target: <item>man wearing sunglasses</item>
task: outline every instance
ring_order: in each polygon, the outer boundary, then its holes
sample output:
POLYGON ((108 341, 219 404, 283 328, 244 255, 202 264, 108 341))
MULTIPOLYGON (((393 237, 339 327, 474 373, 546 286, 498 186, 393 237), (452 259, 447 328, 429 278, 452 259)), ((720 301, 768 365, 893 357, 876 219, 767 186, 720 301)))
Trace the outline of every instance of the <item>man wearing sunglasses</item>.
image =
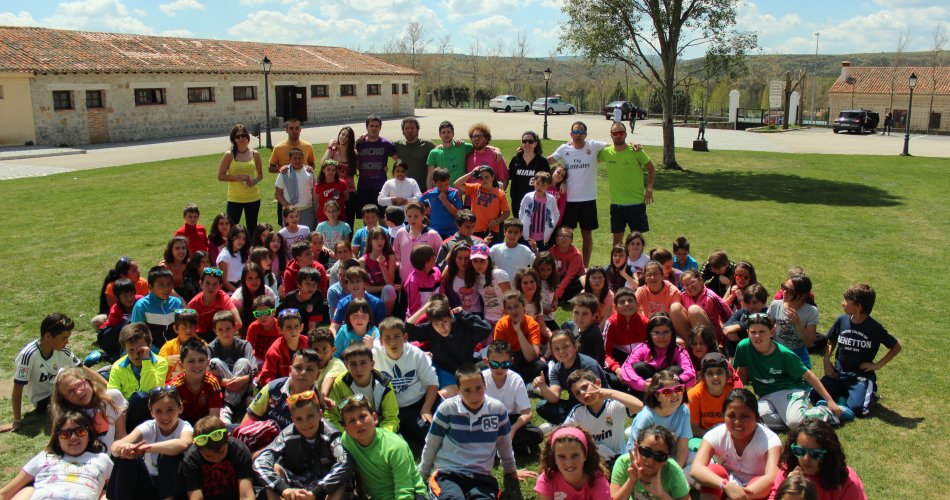
POLYGON ((613 144, 603 149, 598 155, 598 161, 606 165, 610 198, 610 222, 614 245, 620 244, 627 226, 632 231, 646 232, 650 229, 645 206, 653 201, 653 190, 655 179, 655 167, 647 154, 640 148, 626 144, 627 133, 626 126, 621 122, 612 123, 610 131, 613 144), (644 189, 643 171, 647 171, 647 181, 644 189))

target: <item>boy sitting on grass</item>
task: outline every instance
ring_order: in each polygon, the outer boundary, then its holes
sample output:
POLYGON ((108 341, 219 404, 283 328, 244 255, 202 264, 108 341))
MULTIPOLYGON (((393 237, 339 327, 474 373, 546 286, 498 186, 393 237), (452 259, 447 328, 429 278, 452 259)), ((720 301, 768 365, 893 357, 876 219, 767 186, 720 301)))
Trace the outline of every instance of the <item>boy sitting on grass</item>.
POLYGON ((510 345, 502 340, 497 340, 488 345, 486 362, 489 367, 481 371, 486 385, 486 396, 496 399, 503 404, 508 412, 512 436, 512 446, 516 453, 523 453, 527 455, 539 456, 540 450, 539 446, 544 438, 544 434, 538 427, 531 423, 533 413, 524 380, 517 374, 511 372, 512 362, 512 353, 510 345))
POLYGON ((408 343, 403 321, 392 316, 383 320, 380 325, 380 345, 373 348, 374 364, 380 372, 391 381, 399 407, 400 433, 408 440, 420 443, 424 441, 433 417, 433 410, 438 398, 438 379, 429 359, 418 347, 408 343))
MULTIPOLYGON (((388 378, 374 368, 373 352, 371 348, 363 344, 355 344, 348 347, 343 353, 342 358, 348 372, 335 380, 330 391, 329 399, 335 402, 351 397, 365 397, 373 409, 382 415, 381 427, 394 432, 399 431, 399 407, 393 387, 388 378)), ((342 420, 339 408, 333 408, 326 415, 327 419, 336 426, 341 425, 342 420)))
POLYGON ((39 339, 30 341, 17 355, 14 361, 15 370, 11 398, 13 417, 12 425, 0 427, 0 432, 14 431, 19 429, 22 421, 22 398, 24 386, 30 389, 29 399, 38 412, 44 412, 48 409, 58 369, 82 366, 81 361, 68 349, 67 345, 75 325, 69 317, 60 313, 51 313, 46 316, 40 326, 41 335, 39 339))
POLYGON ((287 309, 296 309, 301 318, 303 327, 308 331, 325 322, 325 311, 324 296, 319 289, 319 285, 322 275, 321 271, 311 267, 305 267, 299 271, 297 278, 299 288, 286 294, 277 309, 278 314, 287 309))
POLYGON ((231 313, 235 319, 236 327, 240 329, 240 313, 228 294, 221 289, 223 277, 223 272, 216 268, 205 268, 201 275, 201 292, 189 301, 188 307, 197 311, 198 319, 197 334, 206 342, 211 342, 215 336, 213 325, 213 319, 218 312, 223 311, 231 313))
POLYGON ((186 451, 183 459, 182 470, 189 499, 193 500, 207 498, 227 498, 243 500, 251 500, 255 498, 253 487, 254 476, 251 453, 243 443, 230 437, 226 426, 218 417, 208 416, 198 421, 194 427, 193 446, 186 451))
POLYGON ((183 368, 180 359, 180 353, 182 345, 189 340, 196 337, 197 333, 198 315, 194 309, 180 309, 175 311, 175 321, 172 327, 176 335, 176 337, 166 342, 159 351, 159 356, 166 358, 169 368, 166 377, 166 382, 170 382, 183 372, 183 368))
POLYGON ((431 297, 426 305, 406 320, 405 327, 411 341, 429 342, 429 350, 432 354, 432 363, 438 377, 441 396, 446 399, 457 394, 458 388, 455 384, 454 370, 463 365, 472 363, 476 346, 491 334, 491 325, 481 317, 462 311, 460 307, 453 311, 449 306, 447 298, 443 295, 437 294, 431 297), (426 314, 427 322, 416 325, 423 315, 426 314))
POLYGON ((588 356, 578 353, 577 342, 572 332, 565 330, 558 330, 553 334, 550 342, 554 360, 549 361, 547 376, 543 373, 534 380, 534 386, 544 400, 537 405, 535 411, 550 424, 557 425, 563 423, 569 413, 579 403, 572 391, 568 391, 568 400, 561 400, 562 387, 568 387, 567 382, 573 372, 583 369, 591 371, 601 382, 601 387, 609 386, 606 375, 598 363, 588 356))
POLYGON ((498 498, 499 486, 492 474, 496 454, 500 459, 506 479, 517 483, 522 473, 516 469, 515 457, 512 449, 511 428, 507 411, 500 401, 485 396, 485 382, 480 371, 473 364, 466 364, 457 369, 455 376, 459 394, 443 402, 436 411, 422 454, 418 472, 425 478, 429 478, 429 492, 432 498, 498 498), (458 422, 469 422, 459 426, 458 422))
POLYGON ((275 311, 275 302, 274 298, 266 295, 260 295, 254 299, 254 308, 252 312, 255 319, 248 327, 246 335, 246 339, 251 345, 258 370, 263 366, 265 356, 267 351, 274 342, 280 337, 280 333, 274 313, 275 311))
POLYGON ((221 388, 216 377, 208 370, 210 357, 208 346, 199 339, 191 339, 184 344, 181 349, 181 363, 183 367, 183 372, 172 383, 181 397, 182 401, 182 411, 180 418, 194 425, 202 418, 209 415, 216 417, 220 417, 222 402, 221 388))
POLYGON ((413 453, 408 444, 397 434, 378 426, 378 417, 364 397, 347 399, 337 402, 345 431, 342 441, 343 446, 352 458, 358 473, 362 490, 372 498, 378 500, 423 500, 427 498, 425 485, 417 467, 413 453))
POLYGON ((236 326, 233 315, 225 311, 220 311, 214 315, 212 324, 216 337, 209 345, 211 372, 220 380, 220 384, 224 391, 224 397, 225 409, 222 413, 222 420, 226 423, 231 423, 233 413, 245 407, 251 394, 251 382, 256 371, 256 365, 251 344, 243 339, 235 338, 236 326))
POLYGON ((723 407, 726 397, 734 389, 743 387, 742 381, 734 379, 731 375, 731 369, 724 355, 718 352, 712 352, 707 354, 702 358, 698 375, 700 382, 688 390, 687 397, 690 413, 690 421, 694 439, 700 438, 713 427, 724 422, 723 407))
POLYGON ((150 338, 154 345, 155 352, 157 352, 165 342, 172 337, 171 326, 174 322, 174 311, 182 308, 182 302, 180 298, 172 296, 173 288, 173 276, 170 270, 162 266, 155 266, 150 269, 147 276, 150 293, 137 301, 132 310, 131 323, 142 323, 146 324, 151 334, 150 338))
POLYGON ((336 351, 335 340, 332 332, 326 327, 320 327, 310 332, 309 336, 309 341, 312 349, 319 355, 318 376, 316 381, 316 385, 324 398, 328 396, 331 388, 336 379, 346 373, 346 367, 342 360, 338 358, 334 355, 336 351))
POLYGON ((345 322, 345 316, 348 305, 353 300, 359 298, 366 300, 369 304, 373 314, 372 325, 377 326, 380 321, 387 316, 384 302, 375 296, 365 291, 370 279, 368 272, 360 266, 348 268, 345 275, 346 283, 346 291, 350 294, 341 298, 337 304, 332 321, 329 328, 336 334, 345 322))
POLYGON ((625 438, 626 420, 639 412, 645 405, 637 398, 624 392, 603 387, 600 378, 589 370, 579 370, 572 373, 567 380, 568 389, 580 403, 572 409, 565 420, 565 424, 575 424, 589 431, 596 444, 600 455, 608 465, 608 471, 616 458, 625 452, 625 438))
POLYGON ((263 386, 276 378, 288 376, 294 353, 301 349, 305 349, 309 346, 308 338, 301 335, 303 328, 303 321, 300 313, 296 308, 283 309, 278 314, 278 324, 281 336, 272 344, 265 355, 265 360, 258 379, 258 385, 263 386))
POLYGON ((150 417, 147 402, 147 394, 151 389, 164 386, 167 378, 168 365, 166 359, 151 352, 152 339, 148 326, 143 323, 134 322, 125 326, 120 333, 119 340, 127 354, 117 360, 109 371, 108 389, 118 389, 129 403, 126 420, 127 429, 131 430, 150 417))
POLYGON ((284 498, 315 498, 340 499, 350 492, 349 486, 355 469, 348 454, 342 446, 340 431, 322 418, 324 402, 318 391, 309 390, 290 396, 287 401, 294 424, 283 429, 273 442, 254 459, 254 470, 265 486, 266 499, 273 500, 284 498))

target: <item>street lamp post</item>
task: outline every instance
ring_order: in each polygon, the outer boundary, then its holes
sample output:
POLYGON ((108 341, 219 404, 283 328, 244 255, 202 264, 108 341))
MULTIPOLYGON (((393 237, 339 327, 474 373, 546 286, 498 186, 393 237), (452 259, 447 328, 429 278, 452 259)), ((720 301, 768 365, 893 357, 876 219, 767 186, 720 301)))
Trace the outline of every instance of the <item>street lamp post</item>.
POLYGON ((815 65, 813 76, 813 82, 812 101, 811 106, 813 126, 816 125, 816 110, 815 106, 816 98, 817 78, 818 64, 818 45, 820 32, 813 33, 816 37, 815 65))
POLYGON ((266 140, 266 146, 268 149, 272 149, 271 129, 270 121, 269 102, 269 93, 268 76, 271 69, 271 62, 266 55, 261 62, 261 66, 264 76, 265 98, 265 118, 266 140))
POLYGON ((909 151, 909 132, 912 108, 913 91, 917 83, 917 78, 914 72, 912 73, 908 80, 909 90, 909 99, 908 108, 906 116, 904 142, 902 156, 910 156, 909 151))
POLYGON ((543 138, 548 141, 548 87, 552 72, 550 68, 548 68, 543 72, 545 84, 545 95, 544 102, 545 114, 543 130, 543 138))

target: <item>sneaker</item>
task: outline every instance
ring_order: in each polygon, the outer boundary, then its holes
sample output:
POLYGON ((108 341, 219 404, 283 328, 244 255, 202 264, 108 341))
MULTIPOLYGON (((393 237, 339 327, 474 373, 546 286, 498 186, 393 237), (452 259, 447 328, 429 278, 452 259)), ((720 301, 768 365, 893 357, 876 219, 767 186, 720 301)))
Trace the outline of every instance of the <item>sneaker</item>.
POLYGON ((97 364, 102 360, 103 356, 102 351, 98 350, 93 350, 90 354, 85 357, 83 361, 83 365, 87 367, 91 367, 97 364))
POLYGON ((543 432, 544 436, 548 436, 554 429, 555 426, 550 423, 546 422, 544 422, 538 426, 541 431, 543 432))
POLYGON ((841 397, 836 399, 836 402, 841 409, 841 414, 839 418, 843 422, 848 422, 852 421, 856 418, 855 414, 851 408, 847 404, 847 398, 841 397))

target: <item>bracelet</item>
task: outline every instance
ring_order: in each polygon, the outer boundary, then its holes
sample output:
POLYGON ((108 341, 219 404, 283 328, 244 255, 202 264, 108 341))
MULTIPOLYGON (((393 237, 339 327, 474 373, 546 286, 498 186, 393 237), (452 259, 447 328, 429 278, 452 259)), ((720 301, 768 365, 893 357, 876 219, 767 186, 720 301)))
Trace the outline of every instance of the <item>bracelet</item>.
POLYGON ((725 488, 728 483, 728 481, 727 479, 723 479, 721 484, 720 485, 720 489, 721 493, 725 488))

